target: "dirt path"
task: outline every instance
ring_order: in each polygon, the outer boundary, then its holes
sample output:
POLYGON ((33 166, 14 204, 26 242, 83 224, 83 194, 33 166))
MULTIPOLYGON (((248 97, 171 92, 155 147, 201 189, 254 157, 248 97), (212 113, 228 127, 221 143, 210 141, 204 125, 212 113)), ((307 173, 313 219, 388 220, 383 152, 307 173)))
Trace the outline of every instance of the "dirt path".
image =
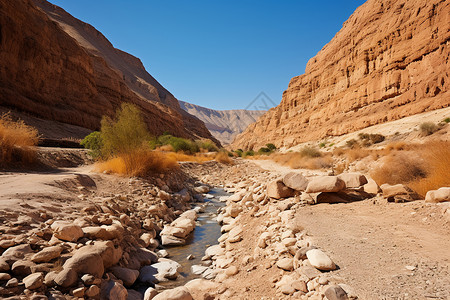
MULTIPOLYGON (((404 204, 388 203, 384 200, 376 198, 348 204, 322 204, 305 207, 298 211, 297 217, 317 246, 327 251, 340 268, 335 274, 342 277, 346 283, 353 287, 361 299, 450 299, 450 224, 443 216, 441 206, 418 201, 404 204)), ((271 172, 286 173, 287 169, 272 162, 255 161, 256 164, 271 172)))

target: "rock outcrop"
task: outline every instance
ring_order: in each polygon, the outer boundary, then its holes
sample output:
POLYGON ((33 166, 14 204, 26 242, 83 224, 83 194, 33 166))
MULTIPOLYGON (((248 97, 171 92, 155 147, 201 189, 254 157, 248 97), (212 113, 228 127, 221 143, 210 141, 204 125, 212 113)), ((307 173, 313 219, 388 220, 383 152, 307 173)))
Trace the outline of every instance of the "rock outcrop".
MULTIPOLYGON (((103 115, 113 116, 116 109, 124 102, 134 103, 142 110, 150 131, 155 135, 168 130, 175 135, 185 137, 199 137, 212 138, 209 132, 201 121, 188 114, 180 108, 177 99, 163 87, 146 71, 138 58, 115 48, 104 36, 93 27, 73 17, 62 9, 43 0, 24 0, 14 1, 0 0, 0 91, 1 95, 0 108, 26 113, 42 119, 74 125, 93 130, 98 129, 103 115)), ((78 137, 76 132, 71 132, 67 135, 78 137)))
POLYGON ((203 121, 208 129, 212 134, 216 138, 223 144, 230 144, 236 136, 244 131, 248 125, 254 122, 267 111, 259 110, 216 110, 196 105, 182 101, 179 101, 181 108, 192 115, 203 121))
POLYGON ((279 147, 288 147, 307 141, 320 139, 330 136, 337 136, 378 124, 402 118, 423 112, 450 106, 449 77, 450 57, 450 5, 449 1, 435 0, 428 1, 422 0, 409 1, 401 0, 369 0, 355 11, 332 40, 314 57, 308 63, 304 74, 293 78, 283 96, 280 105, 270 110, 255 123, 251 124, 233 143, 234 148, 256 149, 270 142, 279 147))

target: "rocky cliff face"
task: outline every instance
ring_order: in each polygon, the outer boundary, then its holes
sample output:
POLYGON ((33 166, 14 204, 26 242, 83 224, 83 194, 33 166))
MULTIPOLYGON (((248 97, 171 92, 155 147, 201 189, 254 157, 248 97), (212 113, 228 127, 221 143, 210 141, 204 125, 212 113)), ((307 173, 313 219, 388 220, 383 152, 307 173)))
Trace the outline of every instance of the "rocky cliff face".
POLYGON ((450 105, 450 60, 450 2, 443 0, 368 0, 344 23, 343 27, 329 43, 314 57, 308 63, 304 74, 291 80, 279 106, 270 110, 235 140, 233 147, 250 148, 257 148, 269 142, 273 142, 278 146, 290 147, 301 142, 345 134, 359 129, 450 105))
POLYGON ((98 129, 102 115, 112 116, 121 103, 126 101, 136 104, 143 112, 152 134, 159 134, 167 130, 182 137, 212 137, 202 122, 186 113, 180 108, 177 99, 159 84, 144 68, 140 60, 115 48, 103 35, 90 25, 76 19, 62 9, 43 0, 0 0, 0 105, 5 108, 27 113, 40 118, 75 125, 94 130, 98 129))
POLYGON ((180 101, 180 107, 185 111, 203 121, 214 137, 218 139, 223 144, 229 144, 232 142, 236 135, 244 131, 248 125, 254 122, 267 111, 251 110, 215 110, 196 105, 181 101, 180 101))

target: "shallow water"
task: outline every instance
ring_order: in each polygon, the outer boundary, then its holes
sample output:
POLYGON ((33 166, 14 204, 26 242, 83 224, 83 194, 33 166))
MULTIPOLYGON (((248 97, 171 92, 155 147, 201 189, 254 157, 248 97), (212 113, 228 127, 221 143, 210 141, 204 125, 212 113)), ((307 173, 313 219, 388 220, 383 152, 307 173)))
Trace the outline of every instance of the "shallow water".
POLYGON ((213 199, 204 199, 204 203, 197 203, 193 204, 193 207, 201 205, 205 203, 207 204, 204 209, 204 212, 198 214, 197 222, 199 224, 186 240, 186 245, 173 247, 165 247, 169 254, 169 259, 176 261, 182 266, 179 277, 175 280, 171 280, 167 282, 162 282, 157 284, 165 288, 170 288, 183 285, 190 280, 201 277, 202 276, 191 274, 191 265, 201 264, 201 259, 204 255, 206 248, 212 245, 218 244, 217 240, 221 235, 221 226, 216 222, 217 212, 218 209, 225 206, 225 203, 217 201, 220 196, 231 196, 222 189, 214 188, 208 193, 215 196, 213 199), (194 259, 190 260, 186 259, 189 255, 193 255, 194 259))

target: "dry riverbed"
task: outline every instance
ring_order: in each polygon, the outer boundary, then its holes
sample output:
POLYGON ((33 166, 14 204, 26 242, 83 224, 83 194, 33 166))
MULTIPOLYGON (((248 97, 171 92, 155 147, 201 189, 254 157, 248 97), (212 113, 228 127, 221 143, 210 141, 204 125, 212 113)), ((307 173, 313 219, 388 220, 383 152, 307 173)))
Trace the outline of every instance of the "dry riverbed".
MULTIPOLYGON (((10 172, 0 173, 0 297, 43 299, 102 298, 125 299, 166 299, 171 295, 180 299, 297 299, 446 299, 450 296, 450 254, 448 204, 427 204, 422 200, 404 203, 390 203, 379 193, 358 202, 310 205, 314 202, 302 193, 274 199, 266 185, 289 172, 273 164, 258 165, 251 161, 237 160, 233 166, 212 162, 201 164, 183 163, 179 171, 146 179, 128 178, 92 172, 92 165, 53 171, 28 173, 10 172), (198 278, 186 283, 179 279, 187 274, 179 255, 174 262, 168 254, 179 246, 192 241, 192 231, 203 222, 197 219, 209 204, 202 199, 214 197, 225 204, 216 217, 213 210, 207 210, 209 217, 216 218, 222 227, 217 244, 205 249, 205 255, 201 258, 195 253, 192 271, 198 278), (223 187, 231 196, 216 195, 209 192, 212 187, 223 187)), ((66 162, 83 160, 75 152, 64 156, 66 162)), ((303 173, 310 180, 323 174, 303 173)))

